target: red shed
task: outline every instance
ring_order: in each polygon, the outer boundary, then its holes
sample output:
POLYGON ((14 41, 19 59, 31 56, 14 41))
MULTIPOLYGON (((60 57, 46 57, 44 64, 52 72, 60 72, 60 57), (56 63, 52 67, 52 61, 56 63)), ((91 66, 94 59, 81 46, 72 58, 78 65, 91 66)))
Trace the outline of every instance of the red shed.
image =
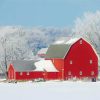
POLYGON ((98 57, 96 52, 92 45, 87 41, 83 38, 73 38, 68 41, 66 42, 59 41, 59 42, 52 45, 48 48, 46 55, 46 59, 51 59, 57 69, 58 70, 62 73, 60 77, 60 78, 65 79, 76 77, 77 78, 86 78, 86 77, 94 79, 97 78, 98 74, 98 57))
POLYGON ((44 76, 43 77, 44 72, 42 71, 43 72, 39 71, 34 71, 36 68, 34 64, 34 61, 30 60, 32 61, 22 60, 15 60, 11 62, 8 67, 8 79, 11 80, 31 80, 39 78, 43 78, 44 76))

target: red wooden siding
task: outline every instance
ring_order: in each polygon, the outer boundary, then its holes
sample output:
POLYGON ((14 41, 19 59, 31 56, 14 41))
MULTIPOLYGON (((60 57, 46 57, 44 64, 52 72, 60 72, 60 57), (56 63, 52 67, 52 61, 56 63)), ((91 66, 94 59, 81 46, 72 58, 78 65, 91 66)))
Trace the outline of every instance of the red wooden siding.
POLYGON ((74 44, 73 45, 70 49, 70 50, 66 56, 64 62, 65 65, 64 70, 65 68, 64 73, 65 73, 64 75, 65 77, 69 77, 71 76, 75 77, 75 76, 79 78, 82 77, 97 77, 98 73, 98 59, 96 54, 90 44, 85 41, 82 39, 81 40, 82 40, 82 44, 80 44, 80 39, 79 41, 74 44), (69 72, 71 72, 71 75, 68 75, 69 72), (70 64, 70 61, 72 61, 72 64, 70 64), (89 60, 92 60, 92 63, 91 61, 89 60), (91 64, 89 63, 91 62, 91 64))
POLYGON ((10 64, 8 70, 8 79, 12 79, 11 80, 15 79, 15 72, 12 64, 10 64))
POLYGON ((59 72, 46 72, 45 75, 45 79, 48 80, 55 80, 59 78, 59 72))
POLYGON ((64 67, 64 59, 52 59, 52 61, 58 71, 62 71, 62 70, 64 67))
POLYGON ((22 75, 21 72, 16 72, 16 80, 29 80, 41 78, 44 78, 44 72, 22 72, 22 75), (29 73, 29 75, 26 74, 29 73))

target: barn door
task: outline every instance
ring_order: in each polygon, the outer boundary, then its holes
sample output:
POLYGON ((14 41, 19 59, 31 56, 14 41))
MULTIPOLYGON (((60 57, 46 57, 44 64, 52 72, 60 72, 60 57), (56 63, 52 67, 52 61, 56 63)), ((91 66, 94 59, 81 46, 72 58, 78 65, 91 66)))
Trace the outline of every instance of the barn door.
POLYGON ((11 69, 10 75, 10 79, 14 79, 14 73, 11 69))

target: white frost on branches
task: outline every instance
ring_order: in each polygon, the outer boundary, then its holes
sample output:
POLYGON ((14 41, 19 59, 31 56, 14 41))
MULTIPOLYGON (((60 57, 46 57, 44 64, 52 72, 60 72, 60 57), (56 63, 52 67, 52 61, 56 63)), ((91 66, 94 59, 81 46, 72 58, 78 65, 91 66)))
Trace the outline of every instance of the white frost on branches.
POLYGON ((62 36, 66 36, 70 33, 70 29, 68 28, 60 28, 48 27, 46 28, 42 27, 38 27, 28 28, 20 26, 0 26, 0 59, 1 65, 6 67, 7 66, 7 62, 11 61, 9 60, 14 60, 19 59, 17 60, 30 59, 35 59, 34 55, 36 55, 37 51, 41 49, 42 48, 48 47, 51 43, 52 43, 58 38, 62 36))
POLYGON ((92 13, 90 12, 84 13, 83 17, 80 17, 75 20, 75 23, 74 27, 72 31, 73 31, 74 35, 84 36, 89 38, 89 39, 93 44, 97 50, 98 51, 100 51, 100 11, 95 12, 97 13, 92 13))

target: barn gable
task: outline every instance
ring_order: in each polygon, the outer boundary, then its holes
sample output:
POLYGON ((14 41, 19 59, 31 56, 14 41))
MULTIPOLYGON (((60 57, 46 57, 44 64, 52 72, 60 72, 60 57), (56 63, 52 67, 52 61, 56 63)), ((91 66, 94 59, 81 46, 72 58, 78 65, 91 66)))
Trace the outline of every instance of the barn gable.
POLYGON ((64 59, 69 50, 73 44, 74 44, 81 39, 85 40, 86 42, 90 44, 96 54, 97 54, 94 48, 90 43, 92 42, 90 41, 86 38, 83 38, 79 37, 77 38, 71 38, 70 40, 66 41, 61 40, 64 41, 62 43, 60 39, 60 41, 58 41, 51 45, 50 46, 47 51, 46 53, 46 57, 44 58, 48 59, 55 58, 59 58, 64 59))
POLYGON ((46 56, 47 59, 54 58, 62 58, 63 59, 65 57, 69 50, 72 45, 80 39, 82 38, 73 38, 69 40, 69 41, 61 43, 61 42, 58 43, 57 41, 57 44, 50 45, 50 46, 47 51, 46 56))

